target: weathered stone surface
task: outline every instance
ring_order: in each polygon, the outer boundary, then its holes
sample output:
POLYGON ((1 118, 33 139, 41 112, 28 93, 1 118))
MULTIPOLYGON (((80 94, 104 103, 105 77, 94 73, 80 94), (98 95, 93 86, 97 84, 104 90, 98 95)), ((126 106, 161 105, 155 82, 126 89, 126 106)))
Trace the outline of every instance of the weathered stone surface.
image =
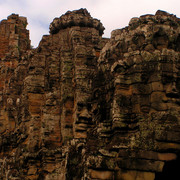
MULTIPOLYGON (((122 159, 117 162, 119 168, 133 170, 157 173, 159 171, 165 173, 162 167, 166 167, 166 161, 171 161, 175 164, 180 162, 178 160, 174 161, 173 158, 178 159, 179 139, 179 106, 179 54, 179 23, 179 19, 165 12, 158 11, 155 16, 151 15, 146 15, 139 18, 134 18, 130 21, 129 26, 123 29, 113 31, 110 40, 102 50, 98 61, 100 69, 104 75, 104 79, 111 79, 105 83, 106 91, 104 98, 106 104, 103 108, 106 114, 105 118, 109 120, 110 127, 112 127, 111 131, 106 132, 112 134, 107 137, 109 143, 108 147, 110 151, 121 152, 122 159), (110 97, 106 98, 109 92, 110 97), (133 150, 137 151, 134 155, 133 150), (123 147, 126 150, 122 151, 123 147), (108 137, 111 137, 110 141, 108 137)), ((100 132, 104 133, 104 128, 109 129, 102 123, 100 132)), ((170 169, 169 174, 174 175, 170 169)))
POLYGON ((72 12, 68 11, 65 15, 54 19, 50 26, 50 35, 44 35, 37 49, 30 49, 29 33, 26 29, 27 19, 14 14, 0 22, 0 63, 1 67, 0 78, 0 180, 14 179, 77 180, 81 179, 116 180, 158 180, 166 178, 180 177, 179 173, 180 133, 180 29, 180 21, 176 16, 159 10, 155 15, 145 15, 131 20, 128 27, 113 31, 110 39, 102 38, 104 28, 100 21, 92 18, 86 9, 81 9, 72 12))
POLYGON ((81 10, 72 11, 74 12, 69 11, 67 12, 59 18, 55 18, 51 24, 50 25, 50 33, 53 34, 57 33, 62 29, 70 28, 74 26, 84 27, 88 27, 93 28, 99 31, 99 35, 102 35, 104 30, 105 29, 100 21, 91 17, 90 13, 85 9, 79 9, 81 10))

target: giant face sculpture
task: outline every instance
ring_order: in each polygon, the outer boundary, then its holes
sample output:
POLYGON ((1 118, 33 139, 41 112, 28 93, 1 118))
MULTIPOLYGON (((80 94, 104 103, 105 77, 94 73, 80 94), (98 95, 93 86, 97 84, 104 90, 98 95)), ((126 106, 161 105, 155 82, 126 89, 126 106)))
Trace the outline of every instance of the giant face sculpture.
POLYGON ((87 136, 87 130, 90 126, 92 122, 92 116, 90 112, 90 108, 88 104, 87 103, 79 102, 77 104, 76 115, 74 127, 75 131, 75 137, 78 138, 86 138, 87 136))
POLYGON ((169 23, 171 18, 172 23, 176 21, 175 17, 168 14, 158 14, 154 16, 148 15, 133 19, 130 22, 129 27, 119 30, 115 30, 112 34, 111 40, 105 46, 98 61, 101 69, 105 76, 111 76, 113 83, 111 82, 106 86, 111 88, 107 91, 113 91, 111 98, 111 104, 109 121, 112 121, 111 141, 112 147, 116 147, 137 148, 158 151, 166 151, 168 152, 176 150, 180 139, 178 134, 179 132, 180 118, 180 71, 179 34, 180 30, 176 27, 169 23), (168 20, 168 24, 162 24, 166 21, 159 21, 162 17, 168 20))
POLYGON ((74 115, 73 113, 74 121, 73 127, 74 133, 74 137, 79 139, 83 138, 83 139, 87 137, 87 130, 91 127, 92 121, 92 117, 90 109, 91 109, 91 101, 90 103, 92 88, 92 74, 94 73, 95 69, 96 57, 96 53, 95 49, 98 44, 99 40, 99 32, 96 30, 90 28, 88 29, 78 27, 74 27, 71 31, 71 38, 73 50, 75 55, 73 60, 74 66, 73 72, 74 76, 73 82, 74 90, 75 101, 74 106, 74 115))
POLYGON ((132 56, 117 62, 110 68, 113 73, 114 81, 114 91, 111 112, 112 116, 113 128, 115 132, 126 132, 127 140, 124 145, 133 147, 131 145, 139 146, 142 148, 146 146, 149 149, 161 149, 159 150, 169 149, 167 141, 178 143, 177 138, 172 136, 168 137, 169 133, 173 132, 173 128, 177 128, 180 124, 180 85, 179 68, 178 53, 174 52, 174 55, 178 57, 176 58, 169 55, 173 52, 172 50, 164 52, 164 58, 154 54, 147 62, 144 55, 133 55, 133 61, 129 60, 132 56), (140 61, 138 63, 134 61, 138 57, 140 61), (137 143, 131 142, 132 139, 137 143))

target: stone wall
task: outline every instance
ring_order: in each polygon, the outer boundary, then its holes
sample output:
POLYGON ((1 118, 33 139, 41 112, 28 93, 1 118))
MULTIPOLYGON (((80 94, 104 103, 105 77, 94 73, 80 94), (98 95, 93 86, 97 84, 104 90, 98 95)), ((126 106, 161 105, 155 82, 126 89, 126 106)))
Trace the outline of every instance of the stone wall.
POLYGON ((1 70, 0 95, 0 179, 5 180, 9 179, 16 180, 20 179, 73 180, 87 179, 110 180, 159 180, 165 177, 172 179, 179 176, 180 128, 180 76, 179 72, 180 46, 180 20, 175 16, 159 10, 155 15, 145 15, 138 18, 132 18, 127 28, 112 31, 110 39, 102 38, 104 27, 100 21, 91 17, 86 8, 70 12, 70 11, 58 18, 54 19, 50 26, 50 34, 43 36, 37 49, 30 49, 29 33, 26 29, 27 19, 14 14, 0 22, 0 59, 1 70))

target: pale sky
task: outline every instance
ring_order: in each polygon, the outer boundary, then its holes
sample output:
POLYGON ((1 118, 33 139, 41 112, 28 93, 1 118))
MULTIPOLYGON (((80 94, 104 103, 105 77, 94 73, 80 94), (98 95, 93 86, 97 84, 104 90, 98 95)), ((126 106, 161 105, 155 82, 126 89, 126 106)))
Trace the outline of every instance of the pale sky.
POLYGON ((0 0, 0 20, 5 19, 13 13, 23 16, 27 17, 28 21, 28 25, 27 29, 30 30, 30 34, 31 44, 35 47, 37 47, 43 35, 49 34, 49 26, 55 17, 59 17, 63 14, 70 10, 76 10, 82 8, 86 8, 90 13, 92 17, 100 20, 106 28, 104 32, 104 37, 110 37, 111 32, 112 30, 122 28, 128 25, 129 22, 132 17, 138 17, 145 14, 155 14, 156 11, 160 9, 176 15, 178 17, 180 17, 180 0, 0 0))

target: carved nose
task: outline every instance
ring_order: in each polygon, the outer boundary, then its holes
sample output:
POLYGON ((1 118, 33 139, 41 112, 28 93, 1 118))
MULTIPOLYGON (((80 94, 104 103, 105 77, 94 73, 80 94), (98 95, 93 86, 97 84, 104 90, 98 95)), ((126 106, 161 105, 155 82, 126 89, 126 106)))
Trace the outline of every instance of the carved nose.
POLYGON ((83 118, 87 118, 87 119, 91 118, 91 116, 88 111, 87 109, 83 109, 79 115, 79 117, 83 118))
POLYGON ((177 88, 176 87, 176 83, 174 82, 170 85, 169 85, 166 91, 166 96, 172 98, 179 98, 179 94, 177 88))

